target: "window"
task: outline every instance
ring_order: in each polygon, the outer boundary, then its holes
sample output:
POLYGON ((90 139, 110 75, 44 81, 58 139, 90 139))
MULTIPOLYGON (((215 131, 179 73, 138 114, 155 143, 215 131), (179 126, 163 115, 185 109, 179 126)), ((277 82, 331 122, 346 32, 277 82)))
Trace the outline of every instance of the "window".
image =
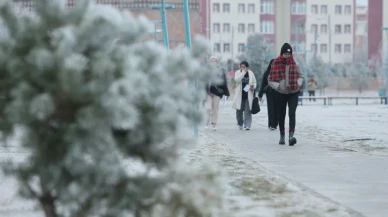
POLYGON ((318 14, 318 6, 316 5, 312 5, 311 8, 311 13, 314 14, 318 14))
POLYGON ((255 5, 253 4, 248 4, 248 13, 255 13, 255 5))
POLYGON ((321 44, 320 47, 320 52, 323 53, 327 53, 327 44, 321 44))
POLYGON ((321 31, 320 29, 321 34, 327 34, 327 25, 326 24, 322 24, 321 27, 321 31))
POLYGON ((274 2, 272 1, 261 1, 261 14, 274 14, 274 2))
POLYGON ((244 52, 245 48, 245 45, 243 43, 239 43, 238 46, 238 52, 244 52))
POLYGON ((245 25, 243 24, 238 24, 238 33, 245 33, 245 25))
POLYGON ((302 15, 306 14, 306 3, 304 2, 293 2, 292 5, 292 14, 298 14, 302 15))
POLYGON ((248 24, 248 33, 254 33, 255 31, 255 24, 248 24))
POLYGON ((352 25, 349 24, 345 25, 344 32, 344 33, 349 34, 351 34, 351 26, 352 25))
POLYGON ((221 46, 220 43, 215 43, 214 46, 214 52, 218 52, 218 54, 221 50, 221 46))
POLYGON ((351 6, 350 5, 346 5, 345 8, 345 14, 347 15, 351 15, 351 6))
POLYGON ((213 12, 220 12, 220 4, 218 3, 213 3, 213 12))
POLYGON ((228 23, 224 23, 223 26, 223 32, 225 33, 229 33, 230 31, 230 24, 228 23))
POLYGON ((342 6, 340 5, 336 5, 335 8, 335 14, 342 14, 342 6))
POLYGON ((273 34, 274 32, 274 25, 273 21, 268 20, 266 21, 262 21, 261 24, 260 29, 261 33, 268 34, 273 34))
POLYGON ((224 43, 223 50, 223 52, 225 52, 229 53, 230 51, 230 44, 228 43, 224 43))
POLYGON ((292 44, 293 50, 295 52, 304 52, 305 50, 305 42, 303 41, 294 41, 290 44, 292 44))
POLYGON ((304 34, 305 32, 305 25, 304 23, 296 22, 295 22, 293 27, 292 30, 293 34, 304 34))
POLYGON ((315 53, 316 51, 317 53, 317 44, 311 44, 311 51, 315 53))
POLYGON ((342 31, 341 26, 342 25, 335 25, 335 33, 337 34, 341 34, 342 31))
POLYGON ((351 45, 349 44, 345 44, 344 48, 344 52, 346 53, 350 53, 351 51, 351 45))
POLYGON ((228 13, 230 12, 230 4, 229 3, 225 3, 224 5, 223 3, 223 12, 228 13))
POLYGON ((342 52, 341 49, 342 51, 341 47, 342 48, 341 45, 342 44, 335 44, 335 53, 341 53, 342 52))
POLYGON ((245 13, 245 5, 243 4, 238 4, 238 12, 241 13, 245 13))
POLYGON ((312 24, 311 27, 311 32, 313 33, 317 33, 317 24, 312 24))
POLYGON ((213 33, 220 33, 220 24, 218 23, 214 23, 213 26, 213 33))
POLYGON ((321 5, 321 14, 327 14, 327 5, 321 5))

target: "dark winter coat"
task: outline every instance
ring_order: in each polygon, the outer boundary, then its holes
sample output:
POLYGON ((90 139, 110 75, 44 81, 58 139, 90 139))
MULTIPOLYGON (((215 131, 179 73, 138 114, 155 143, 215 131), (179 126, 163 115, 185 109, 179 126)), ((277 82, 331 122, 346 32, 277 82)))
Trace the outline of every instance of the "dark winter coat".
POLYGON ((220 82, 213 83, 206 85, 206 91, 218 96, 221 98, 225 95, 226 96, 230 96, 230 94, 228 88, 226 75, 224 71, 220 69, 217 75, 217 81, 219 81, 220 82))
POLYGON ((268 85, 268 77, 270 72, 271 66, 274 61, 274 59, 272 59, 269 64, 263 76, 259 92, 259 98, 262 98, 264 93, 268 93, 266 92, 272 88, 268 85))

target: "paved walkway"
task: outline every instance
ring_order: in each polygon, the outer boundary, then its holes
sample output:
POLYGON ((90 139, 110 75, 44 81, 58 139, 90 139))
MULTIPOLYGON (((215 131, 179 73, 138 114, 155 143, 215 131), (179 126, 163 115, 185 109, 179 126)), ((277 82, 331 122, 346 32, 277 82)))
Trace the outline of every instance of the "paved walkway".
MULTIPOLYGON (((236 125, 235 112, 232 108, 220 108, 218 131, 203 130, 208 136, 228 145, 232 150, 241 155, 256 161, 263 166, 269 169, 303 185, 343 205, 362 213, 368 217, 384 217, 388 216, 388 158, 384 157, 374 156, 361 153, 343 150, 328 144, 324 144, 301 137, 296 134, 298 141, 295 147, 283 146, 278 145, 279 131, 270 131, 266 128, 254 122, 251 131, 240 131, 236 125)), ((266 124, 266 119, 261 122, 266 124)))

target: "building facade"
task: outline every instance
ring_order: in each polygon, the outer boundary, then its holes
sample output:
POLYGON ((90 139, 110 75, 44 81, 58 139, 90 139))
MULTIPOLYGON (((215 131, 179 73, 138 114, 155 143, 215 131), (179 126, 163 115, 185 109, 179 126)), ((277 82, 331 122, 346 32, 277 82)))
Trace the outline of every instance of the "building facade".
POLYGON ((368 8, 365 6, 357 6, 356 9, 356 21, 355 38, 356 38, 354 50, 355 54, 355 61, 360 61, 364 60, 365 56, 367 53, 368 49, 367 44, 368 40, 368 8), (361 55, 362 59, 359 59, 361 55))
POLYGON ((260 20, 259 14, 260 6, 259 1, 251 0, 207 0, 211 2, 210 13, 210 22, 209 24, 210 34, 209 38, 213 46, 213 53, 221 58, 222 61, 226 61, 230 59, 237 60, 237 57, 243 53, 247 48, 246 46, 248 35, 260 32, 260 20))
POLYGON ((306 40, 306 46, 309 51, 307 55, 307 59, 317 56, 321 57, 324 62, 328 62, 329 64, 344 63, 348 63, 353 62, 355 42, 355 14, 356 4, 355 0, 344 0, 340 1, 336 0, 327 0, 323 1, 317 0, 307 0, 306 40))
POLYGON ((385 86, 386 72, 388 66, 388 62, 387 60, 388 56, 387 51, 388 53, 387 45, 388 47, 388 31, 382 31, 381 27, 388 27, 388 2, 385 0, 369 0, 368 3, 368 53, 369 65, 371 73, 379 77, 379 86, 380 88, 385 86))
POLYGON ((382 56, 382 51, 383 45, 384 33, 381 29, 384 25, 384 17, 386 17, 388 12, 387 8, 388 6, 388 2, 381 0, 369 0, 368 3, 368 12, 369 10, 368 17, 368 57, 370 61, 376 61, 381 60, 382 56), (383 11, 386 11, 385 15, 383 17, 383 11))

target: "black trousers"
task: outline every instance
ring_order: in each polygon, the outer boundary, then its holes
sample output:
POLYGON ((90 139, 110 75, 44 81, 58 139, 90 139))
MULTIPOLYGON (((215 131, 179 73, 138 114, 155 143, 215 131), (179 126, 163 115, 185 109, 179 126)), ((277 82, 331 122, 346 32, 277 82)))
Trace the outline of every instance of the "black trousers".
MULTIPOLYGON (((315 96, 315 91, 308 91, 309 95, 310 96, 316 97, 315 96)), ((315 98, 313 100, 315 103, 315 98)), ((311 99, 308 100, 311 101, 311 99)))
POLYGON ((296 123, 296 111, 298 104, 298 98, 299 92, 295 93, 289 94, 285 94, 277 93, 277 97, 276 99, 278 107, 279 121, 279 128, 281 132, 285 132, 285 122, 287 106, 288 105, 289 126, 289 132, 294 132, 296 123))
POLYGON ((278 107, 276 103, 277 93, 277 92, 269 87, 266 93, 267 104, 268 118, 268 127, 277 128, 278 124, 278 107))

